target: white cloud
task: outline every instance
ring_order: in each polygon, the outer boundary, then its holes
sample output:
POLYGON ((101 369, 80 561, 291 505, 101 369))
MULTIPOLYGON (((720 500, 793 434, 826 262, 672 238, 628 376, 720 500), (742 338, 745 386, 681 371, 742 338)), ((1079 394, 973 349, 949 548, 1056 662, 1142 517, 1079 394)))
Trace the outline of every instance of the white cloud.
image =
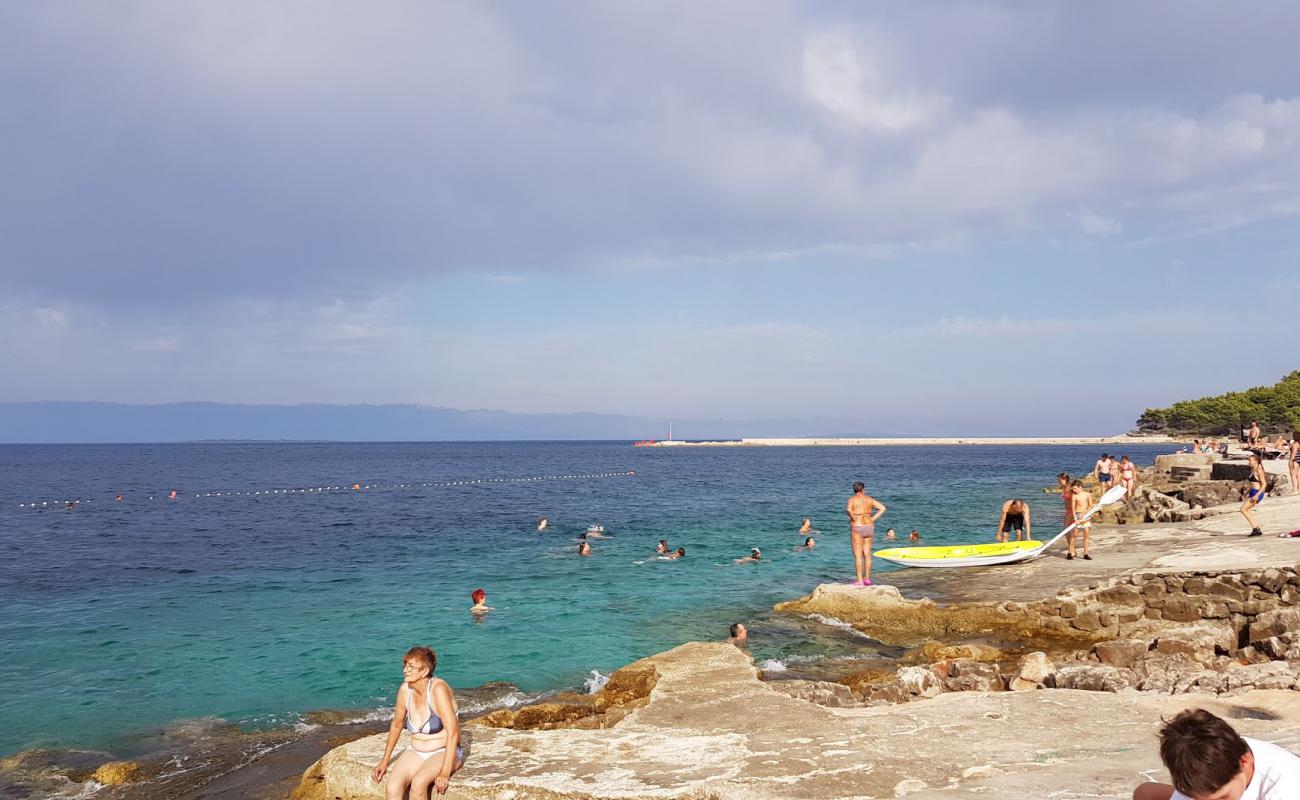
POLYGON ((1074 216, 1080 231, 1089 236, 1111 236, 1123 232, 1123 225, 1119 220, 1089 211, 1081 211, 1074 216))
POLYGON ((942 111, 949 101, 942 94, 890 83, 864 46, 863 40, 843 30, 806 36, 803 49, 803 83, 808 96, 821 107, 865 129, 893 133, 924 126, 942 111))

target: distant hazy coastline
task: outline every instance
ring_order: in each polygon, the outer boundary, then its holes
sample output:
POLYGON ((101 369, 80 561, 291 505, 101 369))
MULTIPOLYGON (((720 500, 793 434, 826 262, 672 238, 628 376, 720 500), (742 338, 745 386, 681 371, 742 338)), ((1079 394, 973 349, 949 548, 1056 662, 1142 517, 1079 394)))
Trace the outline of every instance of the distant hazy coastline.
POLYGON ((1139 436, 1117 435, 1105 437, 1044 437, 1040 438, 1020 437, 902 438, 750 438, 734 440, 700 441, 682 441, 678 440, 644 443, 644 446, 666 447, 771 446, 908 446, 997 445, 1001 446, 1022 445, 1104 445, 1177 443, 1182 440, 1166 436, 1139 436))

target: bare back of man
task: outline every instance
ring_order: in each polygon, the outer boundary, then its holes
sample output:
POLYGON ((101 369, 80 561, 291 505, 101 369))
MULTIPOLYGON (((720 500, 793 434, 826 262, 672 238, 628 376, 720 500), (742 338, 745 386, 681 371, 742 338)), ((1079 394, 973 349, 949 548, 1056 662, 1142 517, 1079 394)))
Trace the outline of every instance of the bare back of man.
POLYGON ((846 506, 846 512, 850 520, 850 534, 853 551, 857 581, 855 585, 864 586, 871 585, 870 575, 875 522, 886 512, 886 506, 866 493, 863 482, 856 482, 853 487, 854 491, 846 506))

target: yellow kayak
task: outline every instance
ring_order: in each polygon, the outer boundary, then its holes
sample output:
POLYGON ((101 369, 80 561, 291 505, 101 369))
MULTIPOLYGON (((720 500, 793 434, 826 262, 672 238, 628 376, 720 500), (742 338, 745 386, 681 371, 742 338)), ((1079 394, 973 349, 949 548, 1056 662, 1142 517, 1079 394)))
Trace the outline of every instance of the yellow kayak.
POLYGON ((884 560, 904 566, 944 567, 975 566, 1010 562, 1022 560, 1034 552, 1044 548, 1046 541, 1018 541, 1016 542, 944 546, 898 547, 876 551, 873 555, 884 560))

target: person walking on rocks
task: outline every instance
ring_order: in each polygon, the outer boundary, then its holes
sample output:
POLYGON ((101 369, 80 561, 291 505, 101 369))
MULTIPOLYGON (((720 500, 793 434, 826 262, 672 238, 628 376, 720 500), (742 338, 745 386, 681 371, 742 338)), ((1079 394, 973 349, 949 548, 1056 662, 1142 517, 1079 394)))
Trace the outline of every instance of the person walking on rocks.
POLYGON ((1114 463, 1113 459, 1107 453, 1103 453, 1101 457, 1096 463, 1094 467, 1094 477, 1098 483, 1100 488, 1103 493, 1110 488, 1114 463))
POLYGON ((886 506, 866 493, 864 482, 858 481, 853 484, 853 494, 847 502, 846 511, 850 521, 850 534, 857 580, 855 586, 872 586, 870 578, 875 523, 886 511, 886 506))
POLYGON ((1267 486, 1267 476, 1262 465, 1261 457, 1256 453, 1252 453, 1249 457, 1249 461, 1251 472, 1248 482, 1247 493, 1240 511, 1252 526, 1249 536, 1262 536, 1262 531, 1253 512, 1256 507, 1262 502, 1266 494, 1267 486))
POLYGON ((1170 775, 1173 785, 1152 782, 1139 785, 1134 791, 1132 800, 1293 800, 1300 797, 1300 757, 1273 743, 1241 737, 1226 721, 1203 709, 1192 709, 1181 712, 1165 724, 1160 732, 1160 757, 1170 775))
MULTIPOLYGON (((1080 480, 1076 479, 1071 483, 1071 510, 1070 519, 1075 520, 1081 519, 1088 511, 1093 503, 1091 493, 1084 488, 1080 480)), ((1089 552, 1090 546, 1090 532, 1092 524, 1090 520, 1083 520, 1068 534, 1067 539, 1068 550, 1067 559, 1073 560, 1076 555, 1076 537, 1081 534, 1083 543, 1083 560, 1092 560, 1089 552)))
POLYGON ((1124 455, 1118 465, 1120 478, 1120 483, 1126 490, 1126 497, 1131 498, 1136 487, 1136 465, 1131 461, 1127 455, 1124 455))

